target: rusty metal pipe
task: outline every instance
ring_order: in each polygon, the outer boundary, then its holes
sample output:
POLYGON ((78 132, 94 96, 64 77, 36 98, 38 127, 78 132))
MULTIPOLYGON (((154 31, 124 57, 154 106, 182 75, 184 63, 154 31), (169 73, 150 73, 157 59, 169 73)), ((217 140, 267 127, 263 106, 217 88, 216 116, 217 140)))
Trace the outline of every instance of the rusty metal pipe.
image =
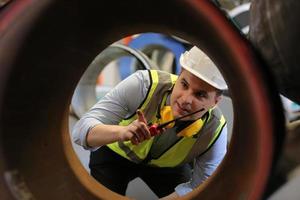
POLYGON ((234 105, 235 119, 233 138, 226 158, 213 176, 194 191, 187 195, 184 199, 221 199, 225 196, 229 199, 257 199, 261 198, 268 183, 268 179, 276 159, 276 153, 280 150, 282 135, 282 113, 277 93, 265 64, 259 59, 249 43, 244 39, 219 9, 209 1, 188 0, 184 1, 119 1, 115 0, 105 1, 92 0, 87 1, 23 0, 15 0, 2 11, 0 18, 0 132, 0 189, 1 199, 25 199, 26 195, 38 199, 128 199, 104 188, 88 175, 79 161, 72 148, 68 131, 68 112, 73 92, 81 76, 91 61, 110 44, 128 35, 144 32, 157 32, 174 35, 187 40, 201 47, 214 61, 220 68, 230 87, 234 105), (112 16, 107 16, 107 10, 113 10, 112 16))

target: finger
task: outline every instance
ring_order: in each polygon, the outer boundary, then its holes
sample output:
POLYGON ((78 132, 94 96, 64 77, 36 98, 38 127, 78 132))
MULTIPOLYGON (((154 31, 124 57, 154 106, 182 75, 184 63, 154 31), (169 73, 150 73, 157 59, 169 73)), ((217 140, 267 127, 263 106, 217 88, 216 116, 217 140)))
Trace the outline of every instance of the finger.
POLYGON ((147 125, 146 124, 142 124, 142 129, 143 133, 142 131, 145 140, 148 139, 150 139, 151 138, 151 134, 149 129, 147 125))
POLYGON ((144 137, 141 129, 142 126, 140 122, 136 120, 134 121, 133 121, 132 125, 132 129, 131 129, 133 134, 139 142, 143 141, 144 140, 143 137, 144 137))
POLYGON ((142 111, 141 110, 137 110, 138 121, 143 122, 146 124, 147 124, 147 121, 142 111))
POLYGON ((140 130, 137 130, 135 134, 137 137, 139 141, 139 142, 143 142, 145 139, 145 137, 143 131, 139 129, 140 130))
POLYGON ((139 122, 143 122, 145 124, 142 124, 142 128, 145 140, 146 139, 150 139, 151 137, 150 131, 149 130, 147 126, 147 120, 144 115, 142 111, 141 110, 137 110, 138 120, 139 122))
POLYGON ((137 122, 136 120, 135 125, 137 128, 136 133, 138 134, 140 142, 144 141, 144 140, 152 138, 151 137, 151 135, 149 129, 145 123, 138 121, 137 122))
POLYGON ((133 137, 132 136, 130 140, 132 144, 137 145, 139 143, 137 138, 134 134, 133 137))

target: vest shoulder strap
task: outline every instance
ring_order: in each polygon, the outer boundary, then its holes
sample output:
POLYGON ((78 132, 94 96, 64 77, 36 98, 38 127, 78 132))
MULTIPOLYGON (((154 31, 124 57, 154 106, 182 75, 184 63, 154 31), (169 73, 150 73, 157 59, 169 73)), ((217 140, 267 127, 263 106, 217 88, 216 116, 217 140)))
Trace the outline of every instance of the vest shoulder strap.
MULTIPOLYGON (((156 100, 161 100, 165 94, 166 91, 170 90, 173 86, 177 78, 177 76, 163 71, 155 70, 148 70, 150 79, 150 85, 146 96, 139 106, 138 109, 142 110, 144 113, 146 119, 150 122, 155 118, 157 110, 158 102, 160 102, 156 100)), ((134 120, 136 119, 136 115, 134 112, 132 115, 125 119, 121 121, 120 125, 126 125, 130 123, 134 120)))
POLYGON ((192 148, 190 152, 183 162, 183 163, 187 163, 191 162, 194 158, 202 155, 206 153, 212 146, 218 138, 222 131, 226 123, 226 121, 220 110, 216 107, 216 108, 212 109, 208 118, 208 121, 204 125, 198 134, 198 135, 197 139, 192 148))

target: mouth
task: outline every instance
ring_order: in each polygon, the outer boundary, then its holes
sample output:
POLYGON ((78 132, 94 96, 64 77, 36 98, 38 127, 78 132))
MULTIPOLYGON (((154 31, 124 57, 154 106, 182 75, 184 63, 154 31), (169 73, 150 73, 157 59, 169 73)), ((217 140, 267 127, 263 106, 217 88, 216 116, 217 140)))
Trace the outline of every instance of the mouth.
POLYGON ((191 112, 190 110, 185 108, 186 107, 182 107, 177 101, 176 105, 177 103, 177 110, 180 115, 185 115, 191 112))

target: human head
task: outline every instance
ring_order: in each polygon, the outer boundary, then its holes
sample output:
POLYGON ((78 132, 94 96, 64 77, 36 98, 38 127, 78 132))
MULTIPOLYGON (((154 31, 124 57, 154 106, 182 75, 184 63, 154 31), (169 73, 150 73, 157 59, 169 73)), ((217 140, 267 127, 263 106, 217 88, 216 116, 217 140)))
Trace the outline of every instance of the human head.
POLYGON ((223 90, 227 89, 227 85, 218 69, 210 59, 198 48, 194 46, 190 51, 186 51, 180 58, 180 63, 182 67, 182 70, 178 78, 172 91, 170 103, 171 105, 174 117, 182 116, 186 114, 200 109, 205 108, 203 112, 193 115, 195 116, 185 118, 185 120, 195 119, 200 117, 209 109, 214 107, 221 99, 221 95, 223 90))

